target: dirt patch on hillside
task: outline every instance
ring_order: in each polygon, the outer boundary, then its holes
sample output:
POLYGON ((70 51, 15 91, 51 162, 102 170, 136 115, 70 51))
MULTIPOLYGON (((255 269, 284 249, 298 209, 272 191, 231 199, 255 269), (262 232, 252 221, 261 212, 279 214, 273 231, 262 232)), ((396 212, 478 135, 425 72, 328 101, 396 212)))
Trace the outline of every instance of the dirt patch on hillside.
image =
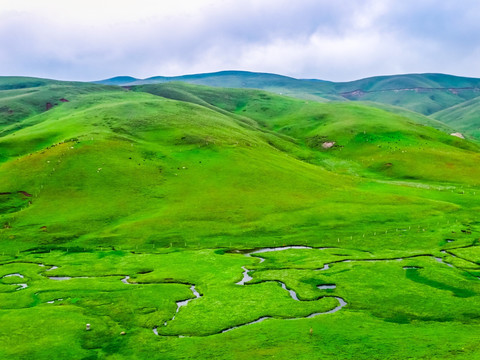
POLYGON ((326 142, 322 143, 322 147, 323 149, 327 149, 332 148, 335 144, 337 142, 331 141, 330 142, 326 142))
POLYGON ((449 134, 452 136, 453 136, 463 139, 465 139, 464 135, 462 133, 456 132, 454 133, 449 134))

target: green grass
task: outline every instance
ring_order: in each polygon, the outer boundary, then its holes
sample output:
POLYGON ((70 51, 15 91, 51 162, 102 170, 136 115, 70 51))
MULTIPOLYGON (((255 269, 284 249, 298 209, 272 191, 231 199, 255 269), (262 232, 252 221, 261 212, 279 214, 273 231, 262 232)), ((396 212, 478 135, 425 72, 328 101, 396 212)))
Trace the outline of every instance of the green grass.
POLYGON ((157 76, 145 79, 136 79, 129 77, 117 77, 100 81, 98 83, 110 85, 116 85, 133 86, 147 84, 154 84, 179 81, 194 84, 220 87, 261 89, 272 92, 300 98, 323 102, 331 99, 342 100, 341 96, 331 93, 333 83, 328 81, 312 81, 296 79, 289 77, 274 74, 264 73, 257 73, 241 71, 221 71, 216 73, 198 74, 170 77, 157 76))
POLYGON ((473 169, 472 164, 477 161, 478 146, 431 128, 431 122, 419 116, 416 118, 406 117, 352 103, 334 103, 322 104, 283 97, 256 91, 236 89, 223 90, 220 95, 215 89, 177 83, 173 84, 147 85, 138 87, 138 91, 145 91, 159 95, 196 103, 205 102, 218 108, 256 121, 263 130, 286 136, 301 147, 303 151, 282 144, 274 137, 269 138, 269 143, 281 150, 292 152, 300 159, 328 167, 335 166, 338 162, 348 174, 357 173, 371 177, 373 171, 377 175, 398 178, 406 178, 418 180, 464 182, 477 185, 476 177, 468 175, 473 169), (327 152, 322 147, 322 143, 334 140, 335 146, 327 152))
POLYGON ((369 101, 391 105, 404 108, 425 115, 429 115, 464 102, 478 96, 478 93, 472 90, 466 90, 461 92, 460 96, 456 94, 452 94, 448 89, 437 90, 431 90, 418 92, 414 90, 387 91, 369 92, 364 95, 355 98, 349 97, 352 100, 369 101))
POLYGON ((428 115, 478 97, 479 93, 480 80, 476 78, 459 77, 451 75, 434 73, 379 76, 346 82, 337 82, 303 79, 296 79, 274 74, 256 73, 241 71, 221 71, 221 72, 170 77, 157 76, 145 79, 137 79, 129 77, 118 77, 101 81, 98 83, 113 85, 126 85, 131 86, 149 84, 155 84, 179 81, 186 83, 219 87, 260 89, 275 93, 307 100, 323 102, 327 100, 343 101, 347 100, 367 102, 375 102, 383 105, 401 107, 424 115, 428 115))
POLYGON ((434 114, 433 117, 457 129, 466 135, 469 135, 477 139, 480 139, 480 130, 479 132, 480 120, 479 112, 480 104, 480 99, 476 98, 471 100, 446 109, 434 114))
POLYGON ((335 89, 337 93, 343 93, 346 98, 356 101, 370 101, 388 105, 393 105, 426 115, 434 113, 461 103, 474 98, 478 96, 479 79, 459 77, 442 74, 406 74, 404 75, 382 76, 369 78, 343 83, 339 83, 335 84, 335 89), (359 91, 363 92, 359 94, 348 94, 348 92, 359 91))
MULTIPOLYGON (((372 262, 358 261, 333 263, 328 271, 314 271, 315 263, 297 271, 293 254, 313 255, 324 263, 347 259, 364 258, 360 252, 338 248, 327 250, 289 250, 276 253, 265 253, 266 261, 262 263, 239 254, 218 254, 210 250, 139 254, 117 251, 67 253, 56 251, 52 253, 23 255, 0 267, 2 275, 15 272, 24 274, 28 288, 16 291, 2 279, 0 315, 10 335, 1 340, 4 357, 65 358, 83 358, 89 356, 95 358, 145 358, 150 351, 150 358, 207 358, 213 356, 224 358, 262 357, 264 353, 287 359, 296 350, 299 358, 339 357, 348 359, 356 352, 356 358, 405 358, 414 353, 421 358, 475 358, 478 339, 478 295, 480 283, 459 269, 447 267, 427 255, 409 259, 372 262), (314 301, 323 295, 343 297, 349 305, 337 313, 319 316, 312 319, 287 320, 334 308, 336 301, 328 297, 314 301), (193 297, 187 286, 180 283, 194 283, 202 298, 194 299, 171 319, 175 312, 175 301, 193 297), (255 267, 252 284, 241 286, 235 284, 241 277, 241 266, 255 267), (270 320, 236 329, 224 334, 218 334, 221 330, 252 321, 262 316, 273 316, 270 320), (275 281, 283 281, 305 301, 293 301, 275 281), (285 262, 283 270, 270 270, 273 258, 267 255, 281 255, 285 262), (47 276, 79 276, 88 277, 60 281, 50 280, 47 276), (316 285, 336 283, 335 290, 317 290, 316 285), (47 271, 48 267, 39 267, 40 263, 59 266, 56 270, 47 271), (119 280, 129 274, 131 284, 124 284, 119 280), (418 266, 421 270, 404 270, 403 266, 418 266), (85 331, 85 323, 90 323, 92 331, 85 331), (158 325, 159 338, 151 330, 158 325), (46 302, 59 298, 64 299, 51 304, 46 302), (450 341, 443 341, 450 332, 450 341), (42 342, 36 340, 40 333, 42 342)), ((367 255, 372 259, 386 257, 384 253, 367 255)))
POLYGON ((477 87, 480 82, 479 78, 460 77, 446 74, 430 73, 423 74, 409 74, 385 76, 378 76, 342 83, 337 83, 336 88, 339 91, 352 91, 357 89, 361 89, 367 91, 376 91, 392 89, 411 88, 460 88, 477 87))
POLYGON ((279 358, 402 359, 406 358, 475 359, 478 355, 480 271, 479 223, 476 216, 480 208, 479 144, 450 136, 448 126, 404 110, 378 105, 300 100, 256 90, 223 89, 177 83, 136 86, 129 90, 101 85, 65 83, 34 79, 4 78, 0 81, 0 102, 26 110, 20 116, 8 119, 0 136, 0 331, 0 357, 46 359, 244 359, 279 358), (245 256, 243 250, 284 245, 309 245, 316 249, 296 249, 245 256), (42 107, 45 99, 58 98, 61 89, 70 99, 47 111, 42 107), (349 304, 336 313, 304 318, 311 313, 329 311, 337 306, 339 296, 349 304), (242 266, 251 270, 252 281, 243 287, 235 284, 242 279, 242 266), (279 282, 296 292, 301 302, 292 299, 279 282), (193 299, 176 314, 177 301, 193 299), (336 284, 336 289, 319 290, 320 284, 336 284), (265 316, 272 318, 259 323, 241 326, 265 316), (321 147, 328 140, 336 143, 331 149, 321 147), (191 293, 192 284, 201 295, 198 299, 191 293), (48 277, 72 277, 67 280, 53 280, 48 277), (240 328, 220 333, 233 325, 240 328), (454 267, 434 260, 436 256, 454 267), (129 275, 128 285, 120 281, 129 275))
POLYGON ((0 130, 3 134, 12 132, 22 128, 22 120, 34 115, 47 111, 49 107, 53 107, 61 105, 68 101, 74 101, 79 95, 91 93, 98 93, 104 91, 121 91, 121 89, 115 87, 94 85, 86 83, 72 82, 62 82, 53 80, 21 77, 2 77, 0 80, 0 130))

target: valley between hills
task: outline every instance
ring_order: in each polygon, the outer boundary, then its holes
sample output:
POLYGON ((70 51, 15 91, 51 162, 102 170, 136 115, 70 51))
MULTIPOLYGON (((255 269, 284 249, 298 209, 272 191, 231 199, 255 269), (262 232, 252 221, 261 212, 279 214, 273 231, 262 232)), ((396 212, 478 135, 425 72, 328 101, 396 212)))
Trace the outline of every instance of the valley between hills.
POLYGON ((376 77, 343 83, 296 79, 273 74, 230 71, 216 73, 142 79, 119 77, 90 83, 19 77, 0 77, 0 359, 331 359, 480 359, 480 166, 480 80, 440 74, 418 74, 376 77))

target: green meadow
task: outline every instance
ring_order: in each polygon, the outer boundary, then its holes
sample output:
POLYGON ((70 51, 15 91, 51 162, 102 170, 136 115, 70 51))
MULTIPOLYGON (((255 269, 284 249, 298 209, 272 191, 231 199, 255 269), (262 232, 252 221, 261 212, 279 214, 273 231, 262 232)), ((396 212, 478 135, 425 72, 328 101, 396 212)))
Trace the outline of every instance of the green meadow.
MULTIPOLYGON (((0 82, 0 358, 20 359, 480 359, 480 223, 476 217, 480 208, 480 145, 473 136, 462 139, 449 133, 471 129, 429 114, 430 105, 417 96, 405 106, 389 102, 326 101, 328 95, 288 97, 263 90, 212 87, 181 82, 134 84, 128 87, 5 77, 0 82), (425 111, 418 111, 414 102, 423 102, 425 111)), ((294 83, 278 83, 297 95, 311 90, 294 83)), ((390 84, 368 84, 372 91, 390 84)))

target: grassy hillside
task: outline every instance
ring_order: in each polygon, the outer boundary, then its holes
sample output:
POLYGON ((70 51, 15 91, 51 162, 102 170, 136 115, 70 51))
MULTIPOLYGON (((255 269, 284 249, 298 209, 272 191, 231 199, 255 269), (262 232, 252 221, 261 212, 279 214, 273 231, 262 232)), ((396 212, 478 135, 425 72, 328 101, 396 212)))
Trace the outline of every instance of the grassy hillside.
POLYGON ((129 77, 117 77, 96 82, 102 84, 129 86, 137 85, 162 83, 179 81, 193 84, 197 84, 217 87, 248 88, 261 89, 290 96, 319 101, 323 102, 329 99, 341 100, 342 98, 329 91, 332 87, 333 83, 326 81, 310 81, 302 80, 280 75, 265 73, 258 73, 242 71, 223 71, 214 73, 196 74, 170 77, 158 76, 152 77, 145 79, 136 79, 129 77))
POLYGON ((0 77, 0 131, 10 131, 21 128, 21 121, 31 116, 47 111, 56 106, 71 101, 79 95, 107 91, 122 91, 120 88, 76 82, 66 82, 44 79, 21 77, 0 77))
POLYGON ((338 171, 365 176, 386 176, 392 178, 461 182, 477 184, 475 176, 466 175, 474 171, 472 165, 478 158, 478 146, 429 127, 432 121, 420 116, 416 118, 426 124, 418 123, 412 119, 362 105, 349 103, 333 103, 321 104, 314 102, 308 102, 261 92, 249 90, 231 89, 219 91, 214 89, 178 83, 140 86, 136 90, 149 92, 162 96, 199 103, 203 101, 220 109, 256 121, 262 129, 294 139, 306 151, 297 155, 300 159, 331 168, 338 171), (332 148, 325 149, 326 143, 334 143, 332 148))
MULTIPOLYGON (((391 195, 379 195, 371 212, 356 213, 355 208, 372 202, 355 178, 340 176, 316 164, 329 163, 310 147, 306 148, 292 139, 292 134, 300 136, 304 132, 286 131, 288 138, 263 129, 266 125, 258 119, 260 125, 189 103, 167 100, 149 94, 113 92, 85 95, 77 102, 73 101, 32 118, 32 125, 0 138, 0 148, 3 158, 0 174, 2 192, 15 194, 22 190, 32 195, 28 201, 3 217, 4 226, 3 237, 21 247, 39 245, 57 245, 72 242, 81 246, 117 245, 128 246, 134 244, 164 246, 168 245, 215 246, 233 242, 238 246, 256 247, 266 239, 312 236, 317 229, 339 226, 357 231, 358 216, 374 219, 380 213, 395 217, 402 213, 401 208, 390 209, 391 195), (342 184, 343 191, 327 192, 337 184, 342 184), (321 211, 327 204, 331 204, 335 211, 321 211), (358 201, 351 202, 352 193, 358 201), (344 202, 350 206, 338 206, 344 202)), ((426 203, 422 205, 411 199, 422 211, 438 209, 453 210, 448 204, 426 203)), ((406 206, 401 216, 407 216, 411 208, 406 206)), ((470 172, 471 180, 476 179, 476 172, 470 172)))
POLYGON ((369 179, 388 181, 410 181, 448 183, 457 186, 477 186, 479 175, 476 165, 479 158, 477 145, 441 132, 395 114, 357 104, 308 102, 252 90, 221 89, 181 84, 143 85, 130 92, 102 90, 76 96, 70 101, 22 121, 22 128, 0 137, 2 193, 6 193, 3 238, 20 249, 38 244, 53 246, 72 242, 84 247, 114 244, 207 246, 233 243, 242 247, 253 247, 275 239, 300 238, 316 243, 316 231, 332 230, 331 241, 339 234, 364 232, 357 222, 363 219, 364 227, 383 226, 396 218, 409 222, 412 203, 421 212, 454 211, 458 205, 425 200, 421 206, 416 197, 405 199, 405 206, 390 207, 394 194, 372 193, 364 188, 369 179), (370 210, 361 213, 354 209, 368 205, 370 210), (339 185, 343 191, 327 191, 339 185), (157 94, 181 100, 167 100, 157 94), (24 197, 19 191, 33 195, 24 197), (334 143, 330 149, 323 144, 334 143), (380 213, 386 216, 375 220, 380 213))
POLYGON ((416 123, 422 124, 436 129, 449 134, 455 132, 454 128, 450 126, 445 123, 435 119, 435 118, 420 114, 420 113, 401 107, 382 103, 365 101, 365 102, 360 101, 358 102, 367 106, 378 108, 392 113, 400 115, 403 117, 408 118, 412 120, 416 123))
POLYGON ((334 82, 304 79, 298 79, 272 74, 256 73, 240 71, 222 71, 222 72, 171 77, 163 77, 159 76, 146 79, 134 79, 130 77, 120 77, 99 81, 104 84, 130 85, 152 84, 179 81, 188 83, 220 87, 261 89, 280 94, 310 100, 322 101, 329 100, 376 102, 400 107, 426 115, 431 114, 474 98, 480 96, 480 79, 454 76, 443 74, 411 74, 373 77, 347 82, 334 82))
POLYGON ((408 74, 404 75, 400 75, 373 77, 350 82, 334 84, 336 92, 351 100, 370 101, 402 107, 425 115, 429 115, 436 112, 474 98, 480 95, 480 80, 475 78, 467 78, 441 74, 408 74))
POLYGON ((409 89, 416 88, 433 89, 466 88, 476 88, 480 87, 480 79, 455 76, 444 74, 425 73, 427 74, 410 74, 372 77, 349 82, 335 83, 335 90, 339 92, 347 92, 359 89, 366 91, 377 91, 397 89, 409 89))
POLYGON ((443 127, 436 121, 385 105, 383 109, 352 102, 326 103, 296 99, 256 90, 216 88, 182 83, 148 84, 125 89, 111 86, 2 78, 4 106, 26 108, 22 116, 10 121, 0 133, 0 317, 0 359, 262 359, 378 359, 394 358, 478 359, 480 281, 480 229, 476 214, 480 209, 480 151, 477 143, 455 137, 430 126, 443 127), (60 97, 60 91, 69 96, 47 111, 41 107, 43 101, 60 97))
POLYGON ((480 98, 476 98, 471 100, 449 108, 439 112, 433 115, 434 118, 447 124, 477 139, 480 139, 480 98))
POLYGON ((370 92, 365 92, 343 93, 343 96, 353 101, 371 101, 400 107, 426 115, 432 114, 476 97, 480 94, 477 90, 454 91, 447 89, 417 89, 394 90, 385 90, 370 92))

